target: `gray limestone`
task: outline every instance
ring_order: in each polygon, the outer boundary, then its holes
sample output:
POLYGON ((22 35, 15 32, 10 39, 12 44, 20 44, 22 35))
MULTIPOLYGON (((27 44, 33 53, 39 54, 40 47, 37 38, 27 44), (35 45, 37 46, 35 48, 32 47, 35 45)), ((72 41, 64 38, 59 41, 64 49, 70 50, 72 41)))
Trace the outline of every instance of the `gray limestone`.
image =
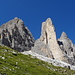
POLYGON ((35 41, 35 44, 33 48, 32 46, 32 51, 39 54, 44 56, 47 57, 54 59, 52 58, 54 58, 51 51, 50 51, 49 47, 45 44, 39 39, 35 41))
POLYGON ((56 34, 54 26, 52 23, 51 19, 49 18, 44 22, 42 24, 42 29, 41 36, 36 42, 35 40, 35 44, 33 48, 32 47, 32 51, 37 52, 35 53, 41 54, 45 56, 49 56, 51 58, 64 61, 67 62, 67 59, 60 48, 57 42, 56 38, 56 34), (38 43, 37 44, 37 42, 38 42, 38 43))
POLYGON ((68 37, 64 31, 61 35, 62 36, 58 39, 58 43, 60 47, 64 54, 66 54, 66 55, 68 58, 68 62, 73 65, 75 65, 75 47, 72 42, 68 37))
POLYGON ((20 19, 16 17, 17 18, 15 18, 12 20, 11 20, 8 22, 4 24, 0 27, 0 43, 8 46, 12 48, 21 52, 25 50, 30 50, 31 48, 34 44, 34 39, 31 33, 28 29, 24 24, 24 22, 20 19))

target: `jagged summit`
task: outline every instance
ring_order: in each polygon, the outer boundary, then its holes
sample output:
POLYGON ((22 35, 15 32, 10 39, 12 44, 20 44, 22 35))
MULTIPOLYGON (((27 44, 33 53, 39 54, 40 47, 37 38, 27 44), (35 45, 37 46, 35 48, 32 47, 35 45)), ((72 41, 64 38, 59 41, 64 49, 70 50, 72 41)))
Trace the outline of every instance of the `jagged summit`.
MULTIPOLYGON (((11 20, 6 23, 5 24, 8 24, 9 22, 10 26, 12 22, 15 21, 15 23, 18 21, 22 21, 23 22, 20 18, 16 17, 15 18, 11 20)), ((4 24, 3 24, 3 25, 4 25, 4 24)))
MULTIPOLYGON (((15 18, 2 25, 1 24, 0 29, 6 30, 4 29, 10 29, 8 30, 13 29, 15 26, 19 27, 18 28, 22 26, 23 28, 24 26, 24 22, 20 19, 17 17, 15 17, 15 18), (19 26, 17 26, 17 25, 18 25, 19 26)), ((0 30, 0 32, 1 32, 1 31, 0 30)))
POLYGON ((28 29, 24 24, 24 22, 20 19, 16 17, 17 18, 13 18, 15 19, 9 21, 1 26, 0 29, 0 43, 8 46, 14 49, 19 51, 30 50, 31 48, 34 44, 34 39, 31 33, 28 29))
POLYGON ((17 17, 16 17, 13 19, 21 19, 17 17))
POLYGON ((38 53, 38 50, 41 51, 39 53, 44 52, 46 56, 53 58, 51 57, 55 58, 53 59, 64 60, 65 62, 66 58, 64 58, 64 55, 59 46, 56 39, 56 34, 54 26, 52 23, 52 21, 49 17, 45 22, 42 23, 42 30, 40 39, 35 42, 35 45, 33 49, 32 48, 33 51, 38 53), (39 41, 41 45, 43 42, 44 45, 40 47, 38 43, 39 41), (35 46, 37 48, 35 51, 35 46), (39 47, 41 49, 38 49, 39 47), (46 47, 43 47, 44 46, 46 47))
POLYGON ((61 37, 62 38, 67 38, 67 36, 65 32, 62 32, 61 37))
POLYGON ((52 21, 49 17, 45 22, 42 23, 42 26, 41 35, 39 39, 35 41, 34 48, 33 46, 32 51, 44 56, 54 59, 61 60, 65 62, 69 63, 73 65, 75 65, 75 45, 73 45, 72 41, 68 38, 65 32, 62 32, 61 36, 57 41, 56 36, 56 34, 54 26, 52 23, 52 21))
POLYGON ((49 25, 52 25, 52 21, 51 18, 47 18, 46 23, 49 23, 49 25))
POLYGON ((62 32, 61 36, 58 40, 58 43, 60 47, 64 54, 66 54, 66 55, 68 58, 68 62, 73 65, 75 65, 75 46, 72 42, 68 37, 65 32, 62 32))

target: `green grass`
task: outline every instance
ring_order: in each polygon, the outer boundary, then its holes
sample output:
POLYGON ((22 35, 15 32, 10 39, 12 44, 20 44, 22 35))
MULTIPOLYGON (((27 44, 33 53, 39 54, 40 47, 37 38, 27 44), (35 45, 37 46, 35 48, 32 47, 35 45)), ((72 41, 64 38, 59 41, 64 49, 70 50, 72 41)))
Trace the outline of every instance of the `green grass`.
POLYGON ((67 68, 56 67, 51 64, 48 63, 40 60, 36 58, 34 58, 30 55, 24 55, 10 48, 4 46, 0 46, 0 74, 5 75, 74 75, 75 73, 75 71, 67 69, 67 68))

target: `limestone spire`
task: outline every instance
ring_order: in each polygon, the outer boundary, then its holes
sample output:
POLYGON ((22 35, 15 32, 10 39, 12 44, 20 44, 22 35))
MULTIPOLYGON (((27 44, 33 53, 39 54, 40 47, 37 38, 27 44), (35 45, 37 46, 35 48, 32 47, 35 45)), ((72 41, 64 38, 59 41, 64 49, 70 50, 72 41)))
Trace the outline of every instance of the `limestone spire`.
POLYGON ((64 57, 64 56, 57 42, 56 38, 56 34, 54 26, 52 23, 52 21, 49 17, 45 22, 42 23, 42 31, 40 39, 43 43, 48 45, 49 49, 51 50, 53 55, 55 59, 61 60, 65 60, 64 57))
MULTIPOLYGON (((49 39, 51 39, 51 37, 53 34, 53 32, 56 36, 54 25, 53 27, 52 21, 49 17, 45 22, 42 23, 42 28, 41 35, 40 39, 44 41, 43 42, 46 44, 49 44, 49 39)), ((56 38, 55 37, 55 39, 56 39, 56 38)))

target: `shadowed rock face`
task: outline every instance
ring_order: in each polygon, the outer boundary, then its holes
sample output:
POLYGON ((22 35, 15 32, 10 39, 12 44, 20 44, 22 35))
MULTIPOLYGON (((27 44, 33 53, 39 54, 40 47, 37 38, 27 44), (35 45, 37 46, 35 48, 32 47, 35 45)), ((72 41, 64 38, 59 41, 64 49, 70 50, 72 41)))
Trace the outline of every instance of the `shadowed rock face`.
POLYGON ((60 47, 64 54, 66 54, 66 55, 69 59, 68 58, 69 63, 75 65, 75 47, 71 40, 68 38, 65 32, 64 32, 60 35, 62 36, 58 39, 58 43, 60 47))
POLYGON ((28 29, 28 28, 24 26, 24 22, 20 19, 18 18, 14 18, 14 19, 4 24, 0 27, 0 43, 8 46, 12 48, 21 52, 25 50, 26 52, 26 50, 30 50, 31 48, 34 44, 34 38, 33 38, 31 33, 28 29))

